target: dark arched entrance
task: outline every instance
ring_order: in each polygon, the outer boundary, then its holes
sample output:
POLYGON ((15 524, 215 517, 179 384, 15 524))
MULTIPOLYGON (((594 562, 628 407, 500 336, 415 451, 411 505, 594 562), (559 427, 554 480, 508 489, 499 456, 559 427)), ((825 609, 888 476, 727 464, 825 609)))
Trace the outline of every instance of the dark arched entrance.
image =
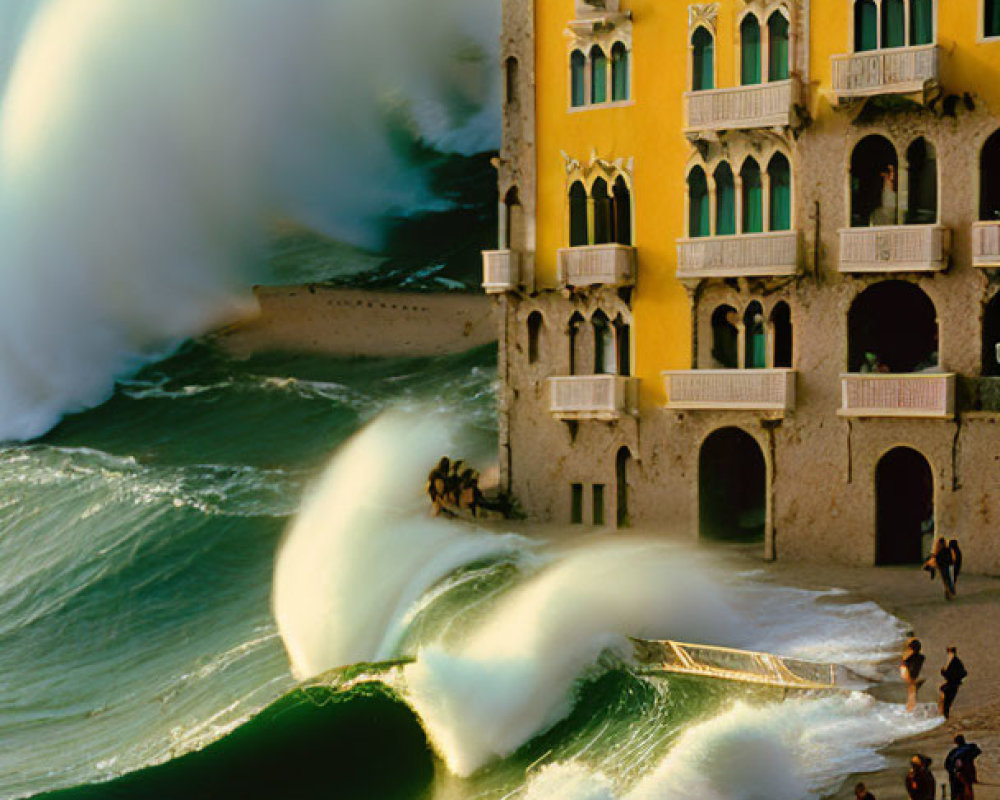
POLYGON ((763 453, 754 438, 740 429, 731 427, 713 432, 702 444, 699 460, 699 519, 700 535, 704 538, 732 541, 763 541, 766 519, 766 466, 763 453))
POLYGON ((630 526, 629 501, 629 473, 631 458, 631 454, 628 447, 623 446, 619 450, 616 457, 616 523, 618 528, 625 528, 630 526))
POLYGON ((934 304, 920 288, 908 282, 894 280, 873 284, 856 297, 849 311, 849 371, 854 372, 875 371, 897 373, 909 373, 936 369, 939 365, 938 342, 938 324, 934 304))
POLYGON ((916 564, 921 562, 927 550, 924 539, 933 537, 934 501, 932 470, 921 453, 909 447, 898 447, 883 455, 876 469, 876 501, 877 505, 876 560, 877 565, 916 564))

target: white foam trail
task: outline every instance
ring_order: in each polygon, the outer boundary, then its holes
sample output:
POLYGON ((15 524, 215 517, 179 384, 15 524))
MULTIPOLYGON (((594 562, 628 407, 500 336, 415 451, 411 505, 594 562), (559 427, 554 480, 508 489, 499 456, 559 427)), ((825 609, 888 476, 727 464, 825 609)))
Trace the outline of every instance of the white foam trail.
POLYGON ((597 772, 592 772, 578 762, 552 764, 545 767, 530 779, 522 796, 522 800, 615 800, 614 784, 605 776, 597 772))
POLYGON ((463 565, 491 556, 518 552, 525 544, 521 537, 478 534, 458 525, 427 518, 426 498, 422 497, 422 478, 453 440, 443 422, 429 415, 389 413, 376 420, 343 446, 307 500, 279 549, 274 571, 273 610, 296 677, 305 679, 337 666, 392 657, 408 610, 439 580, 463 565))
MULTIPOLYGON (((497 139, 496 33, 499 29, 499 3, 486 0, 144 0, 38 0, 33 23, 19 49, 0 107, 0 439, 29 438, 45 431, 65 412, 97 404, 109 394, 112 379, 144 357, 242 310, 243 291, 258 276, 249 268, 264 225, 276 217, 290 217, 352 242, 373 242, 373 219, 393 209, 405 211, 428 199, 421 177, 401 162, 385 120, 390 110, 410 119, 429 140, 463 152, 487 148, 497 139)), ((0 17, 18 30, 32 5, 20 0, 0 17)), ((0 91, 7 67, 0 64, 0 91)))
POLYGON ((435 645, 420 649, 417 662, 406 669, 408 696, 438 753, 454 773, 465 777, 495 758, 504 756, 566 715, 572 707, 574 682, 608 648, 628 653, 627 635, 655 638, 693 639, 707 643, 727 643, 737 636, 735 615, 726 606, 720 591, 685 560, 681 549, 645 541, 620 541, 571 550, 565 557, 542 570, 503 598, 468 640, 453 651, 435 645))

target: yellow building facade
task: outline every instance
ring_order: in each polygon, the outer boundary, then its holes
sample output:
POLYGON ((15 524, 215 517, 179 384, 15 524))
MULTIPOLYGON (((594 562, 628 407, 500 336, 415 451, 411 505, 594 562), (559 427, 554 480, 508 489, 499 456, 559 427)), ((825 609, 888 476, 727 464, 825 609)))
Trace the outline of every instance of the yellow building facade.
POLYGON ((589 525, 665 525, 693 537, 760 539, 766 557, 827 558, 856 563, 918 562, 936 534, 962 539, 982 571, 1000 570, 1000 537, 990 533, 1000 515, 1000 202, 1000 0, 733 0, 696 4, 657 0, 505 0, 503 52, 506 81, 504 144, 498 161, 502 204, 499 248, 484 255, 484 286, 502 303, 500 428, 502 475, 531 517, 589 525))

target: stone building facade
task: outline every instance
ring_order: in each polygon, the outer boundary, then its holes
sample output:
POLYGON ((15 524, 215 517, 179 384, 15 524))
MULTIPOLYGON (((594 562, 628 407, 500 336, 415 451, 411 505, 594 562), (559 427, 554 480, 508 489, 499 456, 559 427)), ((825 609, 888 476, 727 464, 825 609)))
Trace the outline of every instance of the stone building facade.
POLYGON ((502 307, 500 433, 504 480, 530 517, 586 525, 660 527, 690 536, 759 541, 766 557, 868 564, 919 563, 935 534, 961 540, 970 571, 1000 573, 1000 3, 983 0, 738 0, 690 5, 641 0, 505 0, 505 69, 510 89, 499 168, 503 218, 499 250, 484 254, 484 285, 502 307))

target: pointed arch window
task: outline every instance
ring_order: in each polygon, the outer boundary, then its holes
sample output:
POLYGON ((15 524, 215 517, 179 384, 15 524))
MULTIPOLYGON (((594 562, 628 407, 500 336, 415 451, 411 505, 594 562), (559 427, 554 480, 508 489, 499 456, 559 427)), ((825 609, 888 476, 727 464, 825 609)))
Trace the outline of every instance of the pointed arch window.
POLYGON ((741 210, 742 228, 742 233, 763 233, 763 194, 760 168, 756 160, 751 157, 746 159, 740 172, 742 191, 742 206, 741 210))
POLYGON ((691 171, 688 178, 689 198, 689 236, 693 238, 710 236, 710 211, 707 179, 704 171, 700 166, 696 166, 691 171))
POLYGON ((631 376, 631 354, 630 327, 620 314, 617 315, 613 324, 615 336, 617 364, 617 374, 624 376, 631 376))
POLYGON ((711 33, 703 26, 699 26, 695 31, 692 37, 692 91, 710 90, 714 88, 714 39, 711 33))
POLYGON ((875 50, 879 45, 878 18, 878 9, 874 0, 856 0, 854 10, 855 51, 860 52, 875 50))
POLYGON ((716 169, 714 173, 716 188, 716 224, 715 235, 719 236, 734 235, 736 230, 735 185, 732 171, 728 163, 722 162, 716 169))
POLYGON ((594 374, 600 375, 605 374, 615 374, 617 363, 613 330, 610 321, 603 311, 599 310, 592 317, 592 322, 594 341, 594 374))
POLYGON ((985 0, 984 17, 984 37, 995 37, 1000 36, 1000 0, 985 0))
POLYGON ((608 88, 607 84, 608 70, 608 61, 603 49, 596 45, 590 50, 591 68, 591 102, 595 104, 606 103, 608 98, 608 88))
POLYGON ((791 192, 790 165, 787 158, 782 153, 776 153, 772 158, 768 166, 769 188, 769 230, 776 231, 785 231, 791 229, 791 192))
POLYGON ((935 148, 925 138, 919 138, 910 145, 907 151, 908 188, 907 207, 905 222, 909 224, 933 224, 937 222, 938 199, 937 194, 937 163, 935 148))
POLYGON ((767 365, 767 352, 765 323, 763 310, 759 302, 753 301, 748 306, 744 316, 745 340, 745 369, 764 369, 767 365))
POLYGON ((882 34, 881 47, 886 48, 893 48, 905 46, 906 42, 906 23, 905 0, 882 0, 882 34))
POLYGON ((790 76, 789 51, 789 24, 787 19, 780 11, 775 11, 768 20, 769 54, 768 76, 770 81, 776 81, 787 80, 790 76))
POLYGON ((771 328, 773 332, 773 358, 772 363, 775 368, 791 368, 793 356, 793 330, 789 305, 784 301, 780 301, 775 306, 771 315, 771 328))
POLYGON ((629 100, 629 55, 624 43, 618 42, 612 47, 611 54, 612 88, 612 100, 616 102, 629 100))
POLYGON ((755 85, 761 83, 761 36, 760 25, 756 17, 752 14, 748 14, 740 25, 741 39, 741 81, 743 85, 755 85))
POLYGON ((582 356, 582 340, 581 331, 584 325, 584 317, 578 312, 574 312, 569 321, 568 327, 570 375, 577 375, 584 362, 582 356))
POLYGON ((613 239, 617 244, 632 245, 631 194, 624 178, 620 176, 615 180, 613 191, 613 218, 614 232, 613 239))
POLYGON ((594 183, 591 190, 591 195, 593 206, 593 238, 592 243, 596 245, 610 243, 612 239, 612 216, 611 199, 608 192, 608 186, 603 178, 598 178, 594 183))
POLYGON ((586 58, 582 52, 578 50, 574 50, 571 56, 571 103, 573 107, 580 107, 586 104, 586 58))
POLYGON ((571 186, 569 195, 570 217, 570 247, 583 246, 588 244, 588 218, 587 210, 588 200, 586 190, 582 182, 576 181, 571 186))

